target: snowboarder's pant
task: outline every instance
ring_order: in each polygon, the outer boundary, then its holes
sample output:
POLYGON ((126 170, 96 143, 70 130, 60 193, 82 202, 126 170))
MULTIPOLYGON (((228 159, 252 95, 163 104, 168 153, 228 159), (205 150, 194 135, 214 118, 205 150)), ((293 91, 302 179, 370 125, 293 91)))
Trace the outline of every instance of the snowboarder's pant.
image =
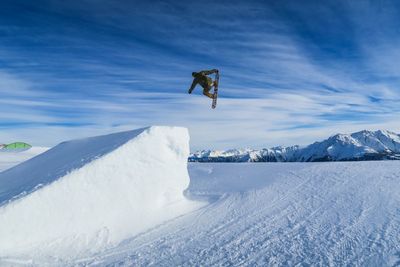
POLYGON ((212 88, 212 86, 208 86, 208 87, 203 88, 203 95, 204 95, 210 98, 213 98, 213 94, 209 93, 209 92, 212 88))

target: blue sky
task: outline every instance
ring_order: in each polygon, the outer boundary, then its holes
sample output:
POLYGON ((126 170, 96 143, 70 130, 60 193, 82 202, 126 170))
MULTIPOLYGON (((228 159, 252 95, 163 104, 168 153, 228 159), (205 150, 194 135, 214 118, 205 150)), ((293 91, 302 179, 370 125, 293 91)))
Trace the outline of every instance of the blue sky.
POLYGON ((340 132, 344 133, 365 129, 386 129, 399 132, 400 63, 400 4, 395 1, 178 1, 123 1, 119 0, 39 1, 4 0, 0 12, 0 141, 6 143, 17 139, 41 146, 51 146, 65 140, 154 125, 173 125, 189 127, 192 149, 246 147, 258 148, 279 145, 305 144, 340 132), (197 88, 191 96, 186 93, 191 83, 191 71, 218 68, 221 74, 219 103, 216 110, 210 110, 210 100, 201 95, 201 89, 197 88))

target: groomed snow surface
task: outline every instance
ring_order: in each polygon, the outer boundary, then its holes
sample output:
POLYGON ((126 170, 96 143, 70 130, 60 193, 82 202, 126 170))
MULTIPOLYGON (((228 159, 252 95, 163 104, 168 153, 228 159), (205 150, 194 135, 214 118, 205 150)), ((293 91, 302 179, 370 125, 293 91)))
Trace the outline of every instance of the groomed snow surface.
POLYGON ((191 180, 189 191, 192 196, 202 198, 208 197, 210 202, 207 206, 166 223, 124 242, 117 247, 103 252, 84 261, 94 266, 251 266, 398 266, 400 262, 400 162, 374 162, 295 163, 194 163, 189 166, 191 180))
MULTIPOLYGON (((26 196, 11 187, 18 198, 0 207, 0 265, 59 266, 285 266, 400 266, 400 161, 306 163, 189 163, 190 185, 186 165, 188 135, 185 129, 157 127, 104 137, 102 152, 97 149, 98 140, 90 139, 60 144, 71 148, 71 159, 78 159, 65 168, 75 170, 64 173, 53 181, 43 179, 41 188, 32 188, 34 183, 29 183, 26 196), (76 142, 91 146, 89 155, 83 158, 76 142), (83 166, 78 162, 85 158, 83 166)), ((46 156, 50 151, 25 163, 0 174, 0 182, 22 166, 37 165, 32 161, 46 156)), ((3 191, 0 196, 12 197, 3 191)))

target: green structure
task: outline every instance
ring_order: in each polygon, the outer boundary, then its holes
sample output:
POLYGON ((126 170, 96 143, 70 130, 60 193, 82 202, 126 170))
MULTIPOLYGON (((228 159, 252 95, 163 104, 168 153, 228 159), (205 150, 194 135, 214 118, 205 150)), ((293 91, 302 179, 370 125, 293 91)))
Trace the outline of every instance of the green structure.
POLYGON ((26 150, 30 149, 32 146, 26 143, 22 142, 15 142, 13 143, 4 145, 2 149, 1 147, 1 150, 13 151, 17 151, 26 150))

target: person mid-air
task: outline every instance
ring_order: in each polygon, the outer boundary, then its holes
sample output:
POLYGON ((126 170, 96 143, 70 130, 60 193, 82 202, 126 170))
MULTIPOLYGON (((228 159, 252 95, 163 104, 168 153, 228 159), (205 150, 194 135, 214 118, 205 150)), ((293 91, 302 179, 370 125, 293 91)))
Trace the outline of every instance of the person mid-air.
POLYGON ((210 77, 206 75, 215 74, 213 73, 218 74, 218 70, 217 69, 214 69, 210 70, 206 70, 198 72, 192 72, 192 77, 193 75, 194 79, 188 92, 190 95, 198 83, 203 89, 203 94, 208 97, 212 99, 214 99, 215 93, 211 95, 210 91, 214 85, 215 89, 218 84, 218 83, 217 79, 213 81, 210 77))

